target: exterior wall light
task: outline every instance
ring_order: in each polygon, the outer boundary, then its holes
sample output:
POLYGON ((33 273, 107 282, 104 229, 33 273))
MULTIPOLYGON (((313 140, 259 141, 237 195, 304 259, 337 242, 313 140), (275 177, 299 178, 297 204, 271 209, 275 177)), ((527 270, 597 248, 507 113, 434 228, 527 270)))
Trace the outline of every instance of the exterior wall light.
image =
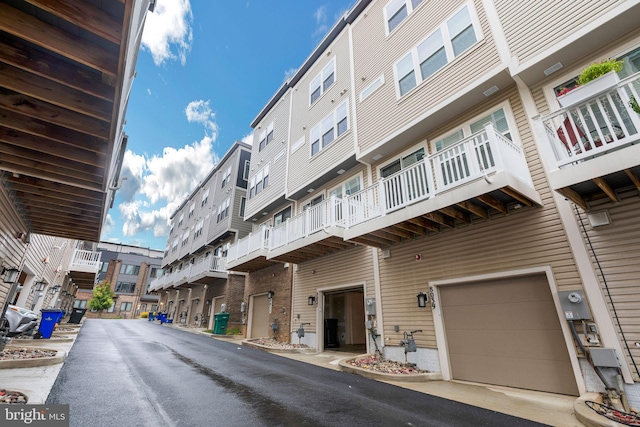
POLYGON ((421 308, 425 308, 427 305, 429 298, 428 299, 428 294, 423 292, 421 292, 417 295, 418 303, 418 307, 421 308))
POLYGON ((316 298, 317 297, 313 296, 314 295, 308 297, 308 304, 309 306, 313 306, 315 304, 316 298))
POLYGON ((4 279, 4 283, 8 283, 9 284, 14 283, 18 280, 19 270, 16 268, 12 267, 6 268, 7 267, 2 267, 2 271, 0 275, 5 275, 4 279))
POLYGON ((35 283, 35 291, 39 291, 37 292, 43 291, 47 284, 47 283, 43 281, 39 281, 35 283))
POLYGON ((274 295, 274 291, 268 291, 267 294, 268 299, 273 299, 274 295))

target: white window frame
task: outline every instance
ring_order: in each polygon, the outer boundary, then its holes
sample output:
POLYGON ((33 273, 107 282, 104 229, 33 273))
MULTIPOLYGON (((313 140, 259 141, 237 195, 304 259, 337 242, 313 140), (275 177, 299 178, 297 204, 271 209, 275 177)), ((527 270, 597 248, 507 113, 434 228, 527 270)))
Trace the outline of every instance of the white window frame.
POLYGON ((252 177, 250 181, 249 198, 252 198, 256 196, 268 186, 269 182, 270 166, 270 161, 252 177))
POLYGON ((310 139, 309 156, 312 158, 323 151, 327 147, 333 144, 343 135, 347 133, 350 129, 349 105, 347 100, 346 100, 337 107, 310 130, 310 139), (344 107, 346 111, 346 117, 347 128, 342 133, 338 134, 338 125, 341 120, 339 121, 338 111, 344 107), (329 131, 331 129, 333 138, 326 144, 324 143, 323 138, 329 131), (316 141, 318 141, 318 151, 313 154, 313 147, 316 141), (318 138, 314 140, 313 136, 316 132, 318 134, 318 138), (331 122, 331 127, 326 127, 330 120, 331 122))
POLYGON ((221 176, 223 177, 222 179, 221 188, 223 188, 230 182, 231 170, 231 166, 229 166, 225 171, 223 175, 221 176))
POLYGON ((250 172, 250 160, 245 160, 243 172, 243 180, 248 181, 250 172))
POLYGON ((336 83, 337 78, 337 74, 336 57, 334 56, 312 80, 309 84, 309 93, 308 91, 309 106, 314 105, 317 100, 320 99, 325 92, 336 83), (326 87, 324 87, 324 83, 331 74, 333 74, 333 81, 326 87), (316 90, 317 87, 319 90, 319 94, 316 99, 312 100, 311 96, 316 90))
POLYGON ((202 233, 204 222, 204 220, 200 220, 197 224, 195 228, 194 239, 198 238, 202 233))
POLYGON ((180 215, 178 223, 178 227, 182 226, 182 225, 184 218, 184 212, 180 215))
POLYGON ((376 175, 378 179, 382 179, 382 170, 386 167, 399 160, 402 164, 402 159, 414 153, 422 148, 425 154, 425 158, 429 156, 429 151, 425 141, 423 141, 405 150, 398 155, 386 159, 384 163, 380 163, 376 168, 376 175))
POLYGON ((218 223, 225 219, 229 215, 230 197, 223 201, 218 208, 217 223, 218 223))
POLYGON ((259 135, 259 141, 258 143, 259 151, 262 151, 274 138, 274 122, 271 122, 267 127, 266 129, 262 131, 259 135))
POLYGON ((209 188, 208 188, 203 192, 202 196, 201 207, 206 205, 208 201, 209 192, 209 188))
POLYGON ((302 137, 291 146, 291 152, 292 154, 296 152, 298 150, 305 144, 306 140, 305 136, 303 135, 302 137))
POLYGON ((191 218, 193 216, 195 207, 195 203, 191 203, 189 207, 188 218, 191 218))
POLYGON ((363 174, 364 173, 360 172, 344 180, 338 185, 334 186, 327 191, 327 197, 330 198, 332 193, 336 189, 340 188, 341 194, 342 194, 341 198, 345 197, 346 192, 344 187, 346 183, 354 179, 358 178, 360 185, 360 191, 364 189, 364 179, 363 174))
POLYGON ((385 81, 384 74, 381 74, 366 87, 361 91, 359 96, 360 102, 362 102, 371 95, 378 89, 384 85, 385 81))
MULTIPOLYGON (((456 59, 462 56, 483 40, 483 36, 476 10, 472 2, 468 2, 460 7, 435 29, 400 57, 393 65, 394 81, 397 99, 400 99, 412 92, 426 81, 437 75, 456 59), (439 31, 440 32, 444 47, 447 59, 447 63, 423 80, 421 71, 418 47, 439 31), (471 45, 457 55, 455 55, 448 29, 448 22, 466 7, 470 17, 476 40, 476 42, 471 45), (398 65, 410 56, 413 67, 413 71, 416 83, 415 86, 408 90, 405 94, 401 94, 400 84, 400 79, 408 74, 400 75, 398 71, 398 65)), ((423 59, 423 62, 431 56, 423 59)))
POLYGON ((239 210, 239 214, 240 218, 244 218, 244 217, 246 210, 246 205, 247 197, 243 197, 245 196, 241 197, 241 201, 239 210))
POLYGON ((385 31, 387 36, 395 31, 401 24, 407 20, 416 9, 426 2, 425 0, 421 0, 419 4, 414 8, 412 0, 390 0, 383 8, 383 12, 385 31), (407 16, 392 29, 389 29, 389 18, 395 16, 402 6, 401 5, 403 2, 407 9, 407 16), (388 7, 394 2, 398 3, 399 7, 395 9, 393 14, 390 16, 389 15, 388 7))
POLYGON ((183 247, 187 245, 188 244, 189 236, 189 230, 188 230, 183 234, 182 239, 181 246, 183 247))

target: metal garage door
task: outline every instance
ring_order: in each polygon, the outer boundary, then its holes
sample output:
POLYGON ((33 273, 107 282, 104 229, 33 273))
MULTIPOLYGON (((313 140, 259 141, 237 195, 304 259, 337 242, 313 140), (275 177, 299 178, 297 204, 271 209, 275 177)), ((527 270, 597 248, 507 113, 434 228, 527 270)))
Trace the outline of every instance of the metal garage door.
POLYGON ((268 337, 270 329, 269 322, 269 300, 266 294, 252 297, 251 312, 251 319, 250 338, 255 338, 268 337))
POLYGON ((442 312, 452 376, 455 379, 572 395, 579 395, 565 341, 545 275, 538 275, 440 287, 442 312))

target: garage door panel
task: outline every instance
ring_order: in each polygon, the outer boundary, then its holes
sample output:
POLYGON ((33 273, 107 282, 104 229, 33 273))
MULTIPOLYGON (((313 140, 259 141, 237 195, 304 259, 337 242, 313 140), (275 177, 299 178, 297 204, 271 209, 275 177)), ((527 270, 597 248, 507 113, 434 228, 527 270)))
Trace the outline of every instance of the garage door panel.
POLYGON ((550 384, 558 384, 552 392, 562 394, 577 395, 578 393, 570 362, 539 360, 525 360, 528 369, 524 370, 521 368, 522 360, 511 358, 506 356, 500 357, 490 357, 471 355, 458 355, 450 359, 453 377, 460 380, 514 387, 526 389, 547 391, 550 384), (488 368, 485 370, 479 370, 472 367, 478 363, 488 368))
POLYGON ((468 284, 444 286, 441 291, 445 289, 449 297, 448 306, 453 306, 481 304, 510 303, 525 301, 533 301, 537 300, 546 301, 552 300, 551 295, 538 292, 540 288, 543 287, 549 288, 545 278, 541 276, 536 278, 531 277, 532 281, 523 281, 522 277, 492 280, 491 282, 481 282, 475 283, 471 286, 468 284))
POLYGON ((555 306, 550 301, 536 301, 534 302, 521 302, 517 303, 474 305, 446 307, 447 325, 447 330, 466 329, 476 330, 481 329, 511 329, 518 330, 541 329, 557 329, 559 322, 555 306), (482 322, 477 322, 473 319, 479 319, 482 315, 482 322))

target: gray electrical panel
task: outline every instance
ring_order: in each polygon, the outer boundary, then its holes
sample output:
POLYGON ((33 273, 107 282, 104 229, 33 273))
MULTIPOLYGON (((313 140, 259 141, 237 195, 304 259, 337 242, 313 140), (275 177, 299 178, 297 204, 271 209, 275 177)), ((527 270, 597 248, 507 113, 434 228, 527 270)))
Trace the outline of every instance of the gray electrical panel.
POLYGON ((615 352, 615 349, 611 348, 590 348, 589 350, 594 366, 600 367, 604 367, 619 368, 620 364, 615 352))
POLYGON ((588 320, 592 319, 590 311, 583 294, 582 291, 560 291, 558 294, 564 315, 567 320, 588 320))
POLYGON ((375 299, 373 298, 369 298, 365 300, 365 311, 366 315, 376 316, 376 308, 375 299))

